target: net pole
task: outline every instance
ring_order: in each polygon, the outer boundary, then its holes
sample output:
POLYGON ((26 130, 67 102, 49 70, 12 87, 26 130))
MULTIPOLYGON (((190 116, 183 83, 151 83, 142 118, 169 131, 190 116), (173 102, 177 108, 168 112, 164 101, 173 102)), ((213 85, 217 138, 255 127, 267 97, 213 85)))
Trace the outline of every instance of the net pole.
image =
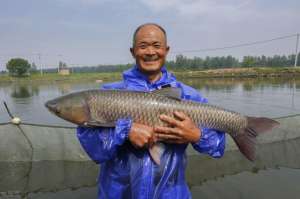
POLYGON ((299 33, 297 33, 296 46, 296 53, 294 67, 297 67, 298 57, 298 51, 299 37, 299 33))

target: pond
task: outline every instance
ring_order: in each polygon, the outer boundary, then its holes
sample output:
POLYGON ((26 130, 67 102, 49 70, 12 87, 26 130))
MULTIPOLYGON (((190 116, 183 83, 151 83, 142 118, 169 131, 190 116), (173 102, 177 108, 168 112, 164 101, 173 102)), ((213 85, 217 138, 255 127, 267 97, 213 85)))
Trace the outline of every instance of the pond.
MULTIPOLYGON (((299 185, 300 175, 300 162, 299 158, 300 150, 300 139, 295 138, 291 140, 282 140, 266 145, 260 146, 258 152, 260 157, 268 156, 256 163, 250 163, 238 156, 236 151, 227 151, 222 159, 215 160, 189 152, 189 162, 187 170, 187 179, 194 198, 297 198, 300 193, 299 185)), ((182 79, 183 82, 197 89, 213 104, 248 115, 276 118, 293 116, 300 113, 300 79, 268 78, 254 79, 227 79, 182 79)), ((0 180, 0 198, 96 198, 96 179, 99 168, 91 161, 82 162, 42 161, 31 164, 31 170, 35 171, 34 175, 20 180, 15 185, 7 184, 0 180), (48 174, 42 174, 44 170, 52 172, 48 174), (41 188, 32 189, 36 185, 41 188), (49 179, 44 182, 44 178, 49 179)), ((0 97, 2 101, 6 101, 13 115, 20 117, 23 121, 31 123, 70 126, 74 126, 49 113, 44 106, 45 101, 61 95, 76 91, 101 87, 97 82, 65 82, 20 84, 16 83, 6 84, 0 83, 0 97)), ((28 168, 28 163, 24 162, 16 163, 0 162, 0 169, 11 168, 28 168)), ((0 123, 9 122, 9 117, 2 103, 0 109, 0 123)))

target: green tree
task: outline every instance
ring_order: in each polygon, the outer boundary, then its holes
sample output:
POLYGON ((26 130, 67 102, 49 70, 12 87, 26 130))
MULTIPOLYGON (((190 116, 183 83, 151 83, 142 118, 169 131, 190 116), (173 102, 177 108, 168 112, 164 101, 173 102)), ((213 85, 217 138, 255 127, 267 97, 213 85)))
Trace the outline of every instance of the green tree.
POLYGON ((20 58, 12 58, 14 59, 10 59, 6 65, 7 70, 8 70, 10 75, 23 76, 21 75, 27 74, 31 66, 27 60, 20 58))
POLYGON ((251 56, 245 56, 243 57, 242 66, 245 67, 253 67, 255 64, 255 58, 251 56))

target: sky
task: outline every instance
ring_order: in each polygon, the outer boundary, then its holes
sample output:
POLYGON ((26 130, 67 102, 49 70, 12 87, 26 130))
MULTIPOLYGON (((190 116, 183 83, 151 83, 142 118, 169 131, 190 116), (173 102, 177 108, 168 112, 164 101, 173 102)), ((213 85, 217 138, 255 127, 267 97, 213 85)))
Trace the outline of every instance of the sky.
POLYGON ((50 68, 57 67, 59 59, 71 66, 76 66, 106 64, 125 64, 134 62, 129 50, 132 43, 132 35, 137 26, 144 23, 151 22, 158 23, 166 29, 168 37, 168 43, 171 48, 168 59, 172 60, 179 53, 189 57, 222 56, 232 55, 239 58, 245 55, 261 55, 290 54, 295 53, 296 43, 296 36, 291 36, 300 33, 300 0, 294 0, 171 0, 31 0, 0 0, 0 71, 5 69, 5 65, 9 59, 19 57, 27 59, 30 63, 35 62, 38 67, 50 68), (265 43, 243 47, 209 51, 202 49, 213 49, 276 38, 288 35, 287 38, 265 43))

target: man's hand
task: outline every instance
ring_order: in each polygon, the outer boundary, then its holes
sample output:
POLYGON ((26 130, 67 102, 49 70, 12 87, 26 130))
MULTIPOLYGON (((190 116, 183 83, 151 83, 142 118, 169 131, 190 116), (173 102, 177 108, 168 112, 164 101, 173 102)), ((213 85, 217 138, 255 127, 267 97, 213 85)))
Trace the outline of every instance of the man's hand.
POLYGON ((143 124, 137 123, 133 123, 131 127, 131 129, 128 136, 130 141, 134 147, 135 146, 137 148, 141 148, 150 147, 156 142, 156 138, 155 136, 153 127, 148 126, 143 124))
POLYGON ((168 115, 160 115, 160 119, 167 124, 167 127, 157 126, 156 125, 154 129, 157 140, 169 143, 183 144, 184 143, 194 143, 198 141, 200 139, 201 135, 201 131, 187 115, 181 112, 179 112, 175 111, 174 114, 175 118, 167 116, 168 115))

